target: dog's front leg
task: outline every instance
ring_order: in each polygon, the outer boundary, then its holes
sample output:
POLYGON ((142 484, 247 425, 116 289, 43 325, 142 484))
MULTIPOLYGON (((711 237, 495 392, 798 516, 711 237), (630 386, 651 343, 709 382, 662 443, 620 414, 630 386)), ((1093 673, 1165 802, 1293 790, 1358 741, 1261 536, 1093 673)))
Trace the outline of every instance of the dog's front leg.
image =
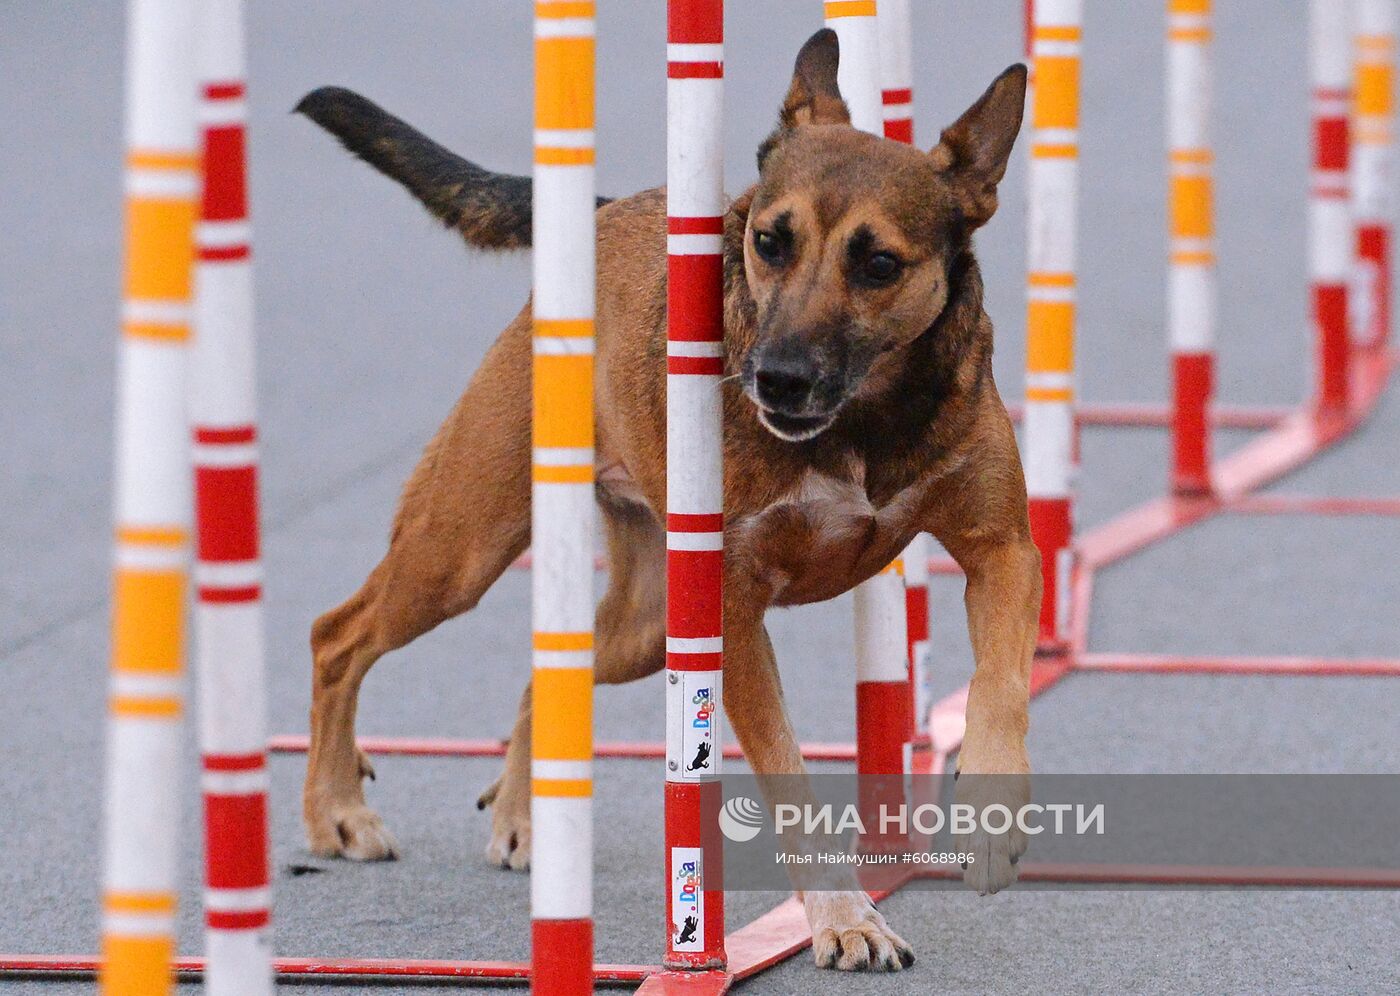
MULTIPOLYGON (((965 599, 975 670, 968 692, 965 735, 958 756, 956 802, 972 806, 979 815, 990 804, 1004 804, 1014 816, 1030 799, 1030 771, 1025 744, 1028 722, 1029 683, 1042 591, 1040 556, 1030 537, 1025 488, 1012 427, 1002 409, 987 414, 970 442, 977 457, 940 482, 931 497, 926 525, 964 570, 967 578, 965 599)), ((1015 822, 1006 834, 989 834, 983 829, 958 839, 958 850, 970 853, 963 879, 981 894, 992 894, 1016 880, 1016 863, 1027 847, 1026 836, 1015 822)))
MULTIPOLYGON (((1015 814, 1030 801, 1030 770, 1025 744, 1028 721, 1029 677, 1041 597, 1040 556, 1028 540, 994 544, 964 565, 967 572, 966 607, 976 669, 968 693, 965 736, 958 757, 956 802, 973 806, 978 815, 989 805, 1002 804, 1015 814)), ((1016 863, 1027 848, 1027 838, 1014 821, 1009 831, 995 836, 980 829, 958 840, 958 850, 971 854, 964 873, 965 882, 983 895, 994 893, 1016 880, 1016 863)))
MULTIPOLYGON (((734 605, 740 599, 726 599, 724 683, 723 701, 727 717, 750 765, 758 776, 770 806, 779 798, 788 803, 797 795, 812 799, 799 746, 785 709, 775 658, 762 618, 763 609, 757 600, 743 599, 745 606, 734 605), (799 788, 793 787, 790 776, 799 776, 804 784, 799 788), (789 776, 770 781, 771 776, 789 776)), ((848 890, 800 893, 812 931, 814 956, 818 967, 845 970, 897 971, 914 963, 914 952, 887 924, 852 874, 848 890)))

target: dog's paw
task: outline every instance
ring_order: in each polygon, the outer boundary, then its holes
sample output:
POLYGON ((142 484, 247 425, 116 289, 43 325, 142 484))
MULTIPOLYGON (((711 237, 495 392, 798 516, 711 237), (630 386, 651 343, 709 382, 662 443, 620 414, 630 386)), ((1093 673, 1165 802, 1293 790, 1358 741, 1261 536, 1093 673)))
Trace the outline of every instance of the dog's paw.
POLYGON ((503 869, 525 871, 529 870, 531 850, 531 819, 529 794, 512 791, 507 786, 503 792, 503 779, 497 781, 480 796, 477 803, 478 810, 492 806, 492 833, 485 852, 488 862, 503 869))
POLYGON ((398 844, 379 816, 368 807, 361 803, 349 805, 327 807, 324 813, 308 820, 308 835, 310 850, 319 857, 340 857, 357 861, 396 860, 399 855, 398 844))
POLYGON ((915 960, 913 949, 889 928, 883 916, 862 891, 848 892, 809 892, 804 895, 804 904, 812 931, 814 959, 819 968, 847 971, 899 971, 912 965, 915 960))
MULTIPOLYGON (((965 884, 983 896, 993 894, 1015 882, 1018 876, 1017 863, 1027 849, 1028 839, 1015 818, 1030 800, 1029 774, 975 774, 964 771, 959 773, 955 795, 956 804, 971 806, 976 818, 976 828, 972 833, 956 835, 953 842, 954 851, 968 854, 963 876, 965 884), (1011 817, 1010 826, 1003 833, 991 833, 984 826, 984 813, 988 806, 1002 806, 1011 817)), ((998 827, 1005 818, 1005 813, 994 811, 993 822, 998 827)))

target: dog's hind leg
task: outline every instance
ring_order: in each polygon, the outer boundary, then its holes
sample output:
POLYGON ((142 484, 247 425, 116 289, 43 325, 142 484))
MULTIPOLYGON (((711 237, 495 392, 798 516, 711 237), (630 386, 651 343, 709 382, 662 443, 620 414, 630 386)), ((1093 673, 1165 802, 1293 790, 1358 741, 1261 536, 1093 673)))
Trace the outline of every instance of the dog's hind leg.
MULTIPOLYGON (((621 684, 656 673, 665 663, 665 536, 654 516, 644 507, 604 496, 601 503, 608 542, 610 581, 596 617, 595 681, 599 684, 621 684)), ((520 871, 528 867, 530 859, 530 744, 532 711, 530 689, 525 687, 501 776, 478 800, 478 808, 492 807, 492 833, 485 852, 489 863, 520 871)))
POLYGON ((354 739, 354 722, 360 683, 377 659, 470 608, 530 542, 530 323, 527 309, 500 335, 453 411, 425 451, 400 500, 388 552, 355 595, 315 621, 312 631, 313 671, 308 767, 303 794, 304 815, 310 847, 315 854, 370 860, 396 857, 396 843, 377 815, 365 804, 361 778, 374 775, 354 739))

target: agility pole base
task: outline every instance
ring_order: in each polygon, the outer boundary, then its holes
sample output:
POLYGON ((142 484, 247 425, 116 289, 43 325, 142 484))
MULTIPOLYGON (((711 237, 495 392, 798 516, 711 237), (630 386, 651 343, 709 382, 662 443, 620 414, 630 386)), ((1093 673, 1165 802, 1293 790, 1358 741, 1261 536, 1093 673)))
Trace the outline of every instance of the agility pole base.
MULTIPOLYGON (((1087 651, 1089 616, 1096 572, 1217 515, 1400 516, 1400 497, 1348 498, 1258 494, 1260 490, 1351 435, 1374 412, 1397 356, 1374 348, 1355 349, 1351 402, 1345 409, 1321 410, 1307 407, 1284 414, 1272 409, 1233 409, 1216 423, 1263 429, 1262 434, 1212 466, 1214 493, 1206 497, 1158 497, 1076 538, 1068 646, 1062 654, 1038 655, 1032 670, 1031 695, 1036 697, 1075 672, 1400 677, 1400 659, 1332 659, 1305 657, 1243 657, 1087 651)), ((608 987, 640 985, 639 993, 718 996, 737 980, 756 974, 806 949, 812 940, 801 904, 792 898, 726 936, 728 972, 675 972, 648 965, 595 965, 595 984, 608 987)), ((1400 871, 1368 868, 1265 868, 1022 863, 1019 878, 1024 882, 1064 883, 1385 889, 1400 888, 1400 871)), ((275 962, 279 977, 372 982, 479 980, 484 983, 528 982, 531 970, 526 962, 284 958, 275 962)), ((931 748, 920 753, 922 773, 940 774, 963 740, 966 687, 935 703, 929 717, 931 748)), ((368 753, 428 757, 498 756, 504 752, 504 741, 374 737, 358 740, 368 753)), ((88 955, 0 955, 0 975, 52 978, 90 977, 98 968, 98 958, 88 955)), ((1119 405, 1101 408, 1093 424, 1127 427, 1159 426, 1162 414, 1155 406, 1119 405)), ((643 759, 664 757, 663 743, 598 743, 597 757, 643 759)), ((808 743, 802 749, 808 760, 849 761, 856 755, 853 743, 808 743)), ((297 734, 272 737, 268 749, 283 753, 305 752, 307 739, 297 734)), ((182 979, 200 975, 203 959, 182 957, 175 966, 182 979)), ((954 878, 951 869, 928 869, 905 878, 954 878)), ((956 567, 942 558, 931 565, 939 573, 956 573, 956 567)))

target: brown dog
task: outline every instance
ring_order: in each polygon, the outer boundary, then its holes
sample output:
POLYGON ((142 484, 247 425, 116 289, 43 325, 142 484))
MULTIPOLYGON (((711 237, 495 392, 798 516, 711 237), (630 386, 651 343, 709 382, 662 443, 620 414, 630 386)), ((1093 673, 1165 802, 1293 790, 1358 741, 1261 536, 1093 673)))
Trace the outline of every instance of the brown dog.
MULTIPOLYGON (((960 763, 959 801, 1018 805, 1028 800, 1027 688, 1041 594, 1040 558, 1029 536, 1026 491, 1013 431, 991 376, 992 333, 970 237, 990 218, 1022 116, 1026 77, 1022 65, 1006 70, 928 153, 852 129, 836 80, 838 53, 834 33, 823 30, 803 46, 777 128, 759 150, 760 181, 732 203, 725 221, 726 310, 725 453, 725 711, 748 760, 758 774, 800 774, 804 765, 787 715, 763 615, 768 607, 829 600, 877 573, 921 530, 936 536, 965 571, 968 620, 976 661, 960 763), (1013 775, 979 783, 967 774, 1013 775)), ((528 305, 500 336, 405 487, 387 555, 353 597, 315 622, 310 755, 303 800, 312 850, 364 860, 395 856, 395 841, 363 798, 361 779, 371 771, 353 736, 360 681, 378 658, 470 608, 530 542, 531 313, 528 305)), ((664 191, 654 190, 601 205, 597 215, 597 492, 607 529, 610 583, 597 615, 597 682, 620 684, 664 667, 666 216, 664 191)), ((490 173, 455 156, 352 92, 322 88, 298 107, 366 161, 401 183, 475 247, 514 248, 530 245, 530 179, 490 173)), ((848 891, 804 896, 819 966, 894 970, 912 962, 912 953, 855 885, 848 891)), ((500 779, 481 799, 494 807, 489 859, 511 869, 528 867, 530 846, 529 689, 525 691, 500 779)), ((975 856, 964 878, 984 894, 1011 883, 1026 838, 1016 833, 963 841, 975 856)))

